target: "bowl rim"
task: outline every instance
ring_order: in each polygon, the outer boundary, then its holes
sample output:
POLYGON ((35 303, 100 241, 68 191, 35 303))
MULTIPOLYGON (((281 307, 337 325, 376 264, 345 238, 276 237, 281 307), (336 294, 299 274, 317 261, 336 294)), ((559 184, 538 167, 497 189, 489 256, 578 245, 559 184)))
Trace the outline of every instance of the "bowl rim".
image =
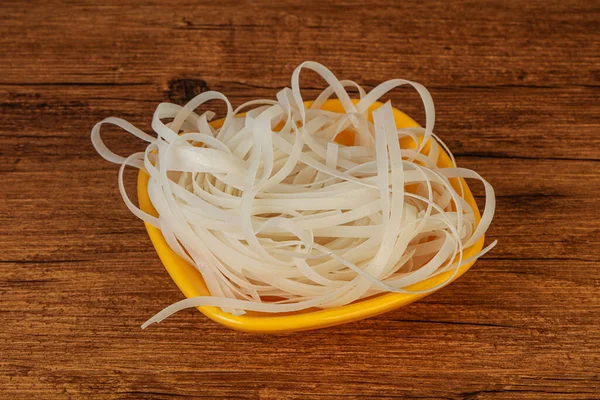
MULTIPOLYGON (((441 289, 442 288, 426 293, 382 293, 344 306, 327 309, 318 309, 297 313, 275 314, 255 313, 236 316, 213 306, 198 306, 198 310, 212 320, 235 330, 249 332, 266 333, 289 332, 323 328, 372 317, 398 308, 418 300, 441 289)), ((196 268, 177 255, 168 245, 160 230, 145 222, 147 232, 159 257, 172 279, 187 298, 201 296, 210 296, 201 274, 196 268)), ((150 215, 159 216, 152 204, 147 191, 150 176, 141 169, 138 174, 137 189, 138 201, 141 209, 150 215)), ((407 287, 407 290, 424 290, 443 283, 451 276, 453 271, 448 271, 407 287)), ((393 107, 394 117, 398 128, 418 127, 418 123, 399 110, 393 107)), ((480 213, 474 198, 464 179, 460 178, 464 192, 464 198, 474 210, 476 222, 480 222, 480 213)), ((482 236, 475 244, 463 251, 463 258, 466 259, 482 250, 486 236, 482 236)), ((320 109, 336 112, 345 112, 338 99, 328 99, 320 109)), ((441 148, 438 167, 452 167, 451 158, 441 148)), ((463 275, 476 261, 471 261, 460 267, 452 280, 447 283, 444 287, 463 275)), ((384 104, 376 101, 370 108, 368 114, 371 120, 373 111, 384 104)), ((216 127, 222 126, 222 119, 211 123, 216 127)), ((313 101, 305 101, 305 106, 309 108, 313 101)), ((359 101, 354 99, 354 104, 359 101)))

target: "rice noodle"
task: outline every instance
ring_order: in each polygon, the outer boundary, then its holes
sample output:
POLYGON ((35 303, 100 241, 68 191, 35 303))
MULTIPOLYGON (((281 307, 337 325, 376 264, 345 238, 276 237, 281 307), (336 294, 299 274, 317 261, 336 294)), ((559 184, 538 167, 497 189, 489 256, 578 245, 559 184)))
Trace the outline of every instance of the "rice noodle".
POLYGON ((172 250, 200 271, 212 296, 190 298, 171 305, 143 324, 142 329, 184 308, 211 305, 235 314, 253 311, 276 313, 342 306, 382 292, 423 293, 435 290, 451 281, 461 266, 487 253, 495 242, 468 259, 463 259, 464 250, 482 238, 494 217, 495 202, 493 187, 476 172, 456 166, 453 155, 433 132, 435 116, 433 102, 425 86, 398 78, 383 83, 368 92, 352 81, 339 81, 327 68, 315 62, 304 62, 292 73, 292 86, 277 93, 276 100, 252 100, 235 109, 223 94, 211 91, 200 94, 183 107, 165 102, 157 106, 151 125, 158 137, 152 137, 120 118, 108 118, 95 125, 90 136, 94 147, 104 159, 120 165, 119 188, 127 207, 142 220, 160 229, 172 250), (368 118, 369 110, 380 97, 402 84, 414 87, 422 98, 427 121, 424 128, 397 128, 389 101, 372 112, 372 123, 368 118), (103 142, 99 131, 103 124, 115 124, 148 143, 146 151, 123 157, 112 152, 103 142), (126 165, 143 170, 149 175, 148 194, 159 216, 155 217, 139 209, 126 195, 123 178, 126 165), (485 189, 485 209, 478 224, 473 208, 464 200, 462 183, 457 191, 450 182, 457 177, 482 181, 485 189), (309 68, 322 76, 329 85, 307 109, 300 91, 300 70, 309 68), (216 113, 208 111, 198 115, 194 110, 210 100, 222 100, 228 109, 221 128, 209 125, 216 113), (453 271, 443 283, 420 291, 409 290, 409 286, 446 271, 453 271), (335 93, 345 111, 343 114, 319 109, 335 93), (439 168, 436 163, 443 150, 451 157, 454 168, 439 168), (352 145, 346 146, 333 141, 351 131, 354 136, 352 145), (417 146, 401 148, 399 138, 410 137, 417 146), (345 87, 357 89, 359 100, 353 102, 345 87))

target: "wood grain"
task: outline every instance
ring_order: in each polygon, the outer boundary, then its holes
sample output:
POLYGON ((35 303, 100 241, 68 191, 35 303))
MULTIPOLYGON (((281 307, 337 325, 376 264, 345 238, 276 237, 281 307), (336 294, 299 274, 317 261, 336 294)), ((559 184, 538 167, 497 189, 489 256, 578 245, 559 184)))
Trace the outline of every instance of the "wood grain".
MULTIPOLYGON (((0 398, 44 398, 355 399, 600 399, 600 5, 597 1, 368 1, 360 2, 222 1, 122 2, 4 1, 0 5, 0 116, 0 170, 2 181, 0 204, 0 398), (123 205, 116 186, 116 167, 101 160, 90 146, 89 132, 94 123, 109 115, 121 116, 147 130, 153 110, 159 101, 183 102, 207 89, 223 91, 237 104, 251 98, 275 96, 276 90, 287 85, 293 68, 306 59, 326 63, 337 75, 372 86, 385 79, 402 77, 426 84, 436 101, 436 131, 457 155, 459 164, 479 171, 497 190, 499 208, 488 237, 500 240, 499 246, 456 283, 417 303, 376 318, 319 331, 267 336, 235 333, 211 322, 191 309, 143 332, 138 328, 145 318, 182 297, 158 260, 142 226, 123 205)), ((400 90, 390 96, 398 106, 422 121, 422 113, 415 94, 400 90)), ((141 144, 116 132, 110 140, 126 153, 140 148, 141 144)), ((307 98, 323 84, 306 74, 307 98)))

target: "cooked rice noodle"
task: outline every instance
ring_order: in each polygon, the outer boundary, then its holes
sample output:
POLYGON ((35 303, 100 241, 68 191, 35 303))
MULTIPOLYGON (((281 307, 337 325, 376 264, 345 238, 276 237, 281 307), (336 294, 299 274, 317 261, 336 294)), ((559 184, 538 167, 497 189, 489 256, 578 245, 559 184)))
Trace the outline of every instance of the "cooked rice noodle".
POLYGON ((186 307, 215 306, 236 315, 251 311, 271 313, 294 312, 312 308, 337 307, 384 292, 424 293, 436 290, 452 280, 462 265, 473 261, 494 247, 495 242, 465 260, 463 251, 478 242, 488 229, 495 212, 494 188, 474 171, 457 167, 451 152, 433 132, 435 112, 430 94, 421 84, 394 78, 367 92, 353 81, 339 81, 327 68, 315 62, 304 62, 292 73, 292 86, 277 93, 277 100, 253 100, 234 109, 223 94, 211 91, 200 94, 183 107, 168 103, 158 105, 151 124, 157 136, 150 136, 122 119, 109 117, 95 125, 91 134, 92 143, 102 158, 121 165, 118 182, 125 204, 137 217, 158 228, 173 251, 200 271, 211 295, 185 299, 164 309, 145 323, 143 328, 186 307), (392 107, 389 101, 372 112, 372 123, 368 117, 371 106, 385 94, 401 85, 412 86, 422 98, 426 119, 425 128, 397 129, 392 107), (104 124, 114 124, 148 143, 146 151, 123 157, 112 152, 103 142, 99 131, 104 124), (149 175, 148 193, 158 218, 141 210, 126 195, 123 176, 126 166, 141 169, 149 175), (303 69, 314 70, 330 85, 306 108, 298 79, 303 69), (463 197, 462 179, 480 180, 485 189, 485 207, 479 223, 470 204, 463 197), (227 110, 221 128, 211 126, 215 112, 195 113, 197 108, 212 100, 224 101, 227 110), (423 290, 411 290, 410 286, 447 271, 452 271, 443 282, 423 290), (322 104, 335 94, 346 112, 342 113, 321 110, 322 104), (444 151, 451 157, 453 168, 438 168, 438 156, 444 151), (354 136, 350 147, 335 142, 337 138, 349 132, 354 136), (401 148, 399 138, 411 138, 416 146, 401 148), (346 88, 357 89, 358 102, 353 101, 346 88), (451 184, 458 181, 458 190, 451 184))

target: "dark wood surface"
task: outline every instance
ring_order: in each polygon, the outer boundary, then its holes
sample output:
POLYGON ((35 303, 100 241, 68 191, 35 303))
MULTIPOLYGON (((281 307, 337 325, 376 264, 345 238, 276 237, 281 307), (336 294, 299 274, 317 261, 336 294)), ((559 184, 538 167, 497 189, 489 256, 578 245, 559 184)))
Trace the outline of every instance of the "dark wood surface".
MULTIPOLYGON (((599 1, 313 2, 219 1, 212 4, 195 1, 151 2, 143 6, 124 1, 58 3, 3 0, 0 4, 0 176, 0 398, 50 398, 355 399, 417 398, 422 399, 600 399, 600 5, 599 1), (457 282, 419 302, 372 319, 319 331, 269 336, 236 333, 209 321, 195 310, 186 310, 144 332, 138 326, 156 311, 182 297, 157 258, 142 225, 122 204, 116 184, 117 167, 100 159, 90 145, 89 132, 94 123, 107 116, 122 116, 147 131, 155 105, 166 100, 181 103, 207 88, 222 91, 236 104, 252 98, 273 97, 278 89, 287 85, 293 68, 305 60, 322 61, 338 75, 370 86, 397 76, 421 82, 430 89, 437 106, 436 130, 458 157, 459 164, 477 170, 495 186, 498 198, 497 215, 487 238, 500 240, 498 247, 457 282)), ((415 94, 400 90, 391 95, 396 105, 422 122, 422 113, 415 94)), ((124 154, 141 148, 141 144, 115 130, 111 143, 122 148, 124 154)), ((307 98, 323 84, 308 74, 304 78, 307 98)))

